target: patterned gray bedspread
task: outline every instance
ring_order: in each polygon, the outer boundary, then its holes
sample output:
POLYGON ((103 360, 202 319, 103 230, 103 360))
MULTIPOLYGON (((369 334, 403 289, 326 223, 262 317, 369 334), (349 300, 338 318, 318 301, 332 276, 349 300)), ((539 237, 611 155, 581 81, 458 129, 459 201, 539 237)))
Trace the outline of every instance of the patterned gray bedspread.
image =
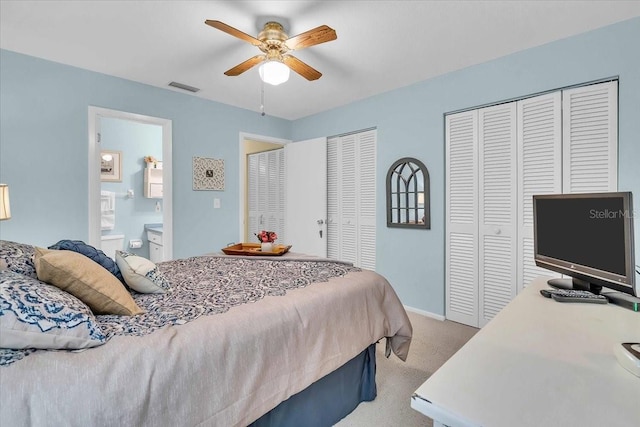
MULTIPOLYGON (((158 267, 171 283, 172 288, 170 292, 163 294, 143 294, 132 291, 133 296, 138 305, 145 310, 144 314, 133 316, 101 315, 96 316, 99 326, 108 339, 116 335, 146 335, 166 326, 183 324, 194 320, 202 316, 223 313, 238 305, 257 301, 266 296, 284 296, 288 290, 304 287, 314 282, 326 282, 331 278, 343 276, 360 269, 339 261, 247 258, 216 256, 201 256, 158 263, 158 267)), ((15 362, 36 351, 32 349, 22 350, 0 349, 0 365, 7 365, 15 362)))
POLYGON ((164 326, 182 324, 196 319, 201 316, 222 313, 237 305, 257 301, 266 296, 284 296, 288 290, 304 287, 313 282, 325 282, 334 277, 343 276, 350 272, 361 270, 350 265, 337 262, 251 259, 209 256, 202 256, 159 263, 159 268, 173 286, 171 292, 164 294, 134 294, 134 298, 145 313, 137 316, 127 317, 112 315, 103 315, 97 316, 101 328, 108 337, 115 335, 142 335, 150 333, 164 326))

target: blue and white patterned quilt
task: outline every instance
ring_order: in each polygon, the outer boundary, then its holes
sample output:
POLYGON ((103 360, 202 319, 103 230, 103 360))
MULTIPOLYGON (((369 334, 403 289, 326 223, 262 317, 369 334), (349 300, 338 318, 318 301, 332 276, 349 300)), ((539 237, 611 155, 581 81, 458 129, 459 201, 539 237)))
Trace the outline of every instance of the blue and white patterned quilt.
MULTIPOLYGON (((255 302, 267 296, 284 296, 288 290, 300 288, 316 282, 326 282, 331 278, 344 276, 351 272, 361 271, 351 265, 335 261, 319 260, 305 260, 242 258, 219 256, 200 256, 159 263, 158 268, 171 283, 171 291, 164 294, 143 294, 131 291, 135 301, 146 312, 136 316, 99 315, 95 317, 101 330, 108 339, 116 335, 142 336, 167 326, 184 324, 200 317, 226 312, 232 307, 251 302, 255 302)), ((7 366, 35 352, 33 349, 19 350, 0 349, 0 366, 7 366)))

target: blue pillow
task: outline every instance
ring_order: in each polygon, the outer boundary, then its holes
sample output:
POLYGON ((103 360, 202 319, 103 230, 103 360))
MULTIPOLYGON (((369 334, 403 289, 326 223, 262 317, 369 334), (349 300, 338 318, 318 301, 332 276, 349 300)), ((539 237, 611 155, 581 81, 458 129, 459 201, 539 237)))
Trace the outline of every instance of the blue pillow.
POLYGON ((9 241, 0 240, 0 270, 8 269, 8 270, 34 278, 38 278, 33 261, 35 247, 31 245, 9 241))
POLYGON ((63 250, 70 250, 81 254, 91 259, 106 269, 125 285, 126 283, 118 266, 113 259, 109 257, 102 251, 79 240, 61 240, 53 245, 48 247, 48 249, 63 250))

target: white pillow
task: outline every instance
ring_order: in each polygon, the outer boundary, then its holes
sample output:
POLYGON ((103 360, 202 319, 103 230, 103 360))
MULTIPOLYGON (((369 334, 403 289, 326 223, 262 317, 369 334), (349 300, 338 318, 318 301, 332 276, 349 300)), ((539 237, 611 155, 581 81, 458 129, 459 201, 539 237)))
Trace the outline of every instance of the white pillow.
POLYGON ((8 270, 0 270, 0 348, 15 349, 80 349, 98 346, 106 343, 106 337, 100 329, 93 314, 87 305, 72 295, 56 287, 27 276, 8 270))
POLYGON ((170 289, 170 285, 168 281, 153 262, 143 257, 123 251, 117 250, 115 256, 116 262, 128 286, 134 290, 141 293, 164 293, 170 289))

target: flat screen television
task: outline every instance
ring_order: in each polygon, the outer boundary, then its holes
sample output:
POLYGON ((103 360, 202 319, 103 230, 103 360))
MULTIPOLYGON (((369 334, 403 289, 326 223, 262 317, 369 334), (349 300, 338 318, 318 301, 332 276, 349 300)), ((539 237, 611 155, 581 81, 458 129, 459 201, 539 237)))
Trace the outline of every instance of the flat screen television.
POLYGON ((534 257, 536 265, 571 277, 573 279, 550 279, 549 284, 555 288, 584 289, 599 294, 603 286, 635 297, 640 296, 636 280, 633 221, 633 205, 631 192, 611 192, 609 193, 593 193, 538 195, 533 195, 534 233, 534 257))

